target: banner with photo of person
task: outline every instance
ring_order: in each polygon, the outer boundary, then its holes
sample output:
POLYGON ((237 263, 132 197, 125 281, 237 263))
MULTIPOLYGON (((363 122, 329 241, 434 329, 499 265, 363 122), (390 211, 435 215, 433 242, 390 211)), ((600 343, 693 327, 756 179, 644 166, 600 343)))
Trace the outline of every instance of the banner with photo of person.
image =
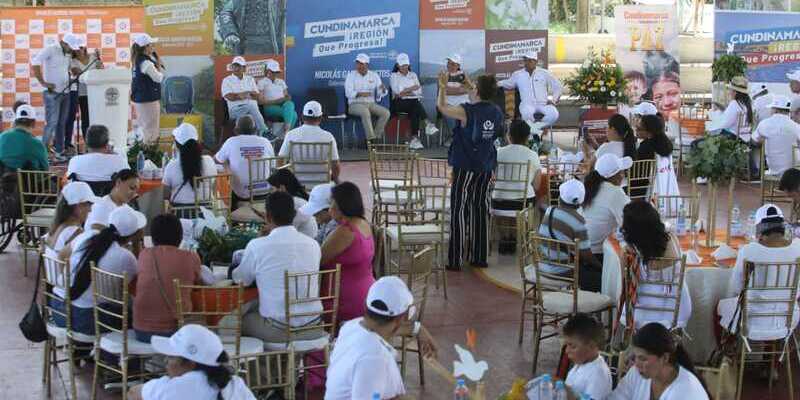
POLYGON ((484 0, 419 0, 420 26, 421 29, 484 29, 484 24, 485 6, 484 0))
POLYGON ((522 57, 527 51, 533 51, 539 54, 538 67, 547 68, 547 30, 531 31, 505 30, 486 30, 485 58, 486 71, 496 75, 498 80, 509 78, 513 72, 522 68, 524 63, 522 57))
POLYGON ((462 60, 460 67, 473 81, 477 76, 486 72, 486 31, 482 30, 421 30, 420 35, 420 61, 419 76, 423 89, 423 104, 429 116, 436 116, 436 101, 438 93, 437 80, 439 72, 447 70, 447 57, 458 55, 462 60))
POLYGON ((161 56, 181 56, 202 55, 209 56, 214 51, 213 38, 213 0, 186 0, 182 1, 166 0, 144 0, 145 22, 145 32, 158 39, 156 47, 161 56))
POLYGON ((616 55, 616 60, 620 65, 628 82, 627 86, 628 94, 631 104, 635 104, 642 100, 653 100, 661 114, 671 119, 677 119, 681 104, 680 67, 678 31, 678 20, 675 5, 624 5, 615 7, 616 55))
MULTIPOLYGON (((286 14, 287 0, 219 0, 214 3, 215 14, 214 43, 216 55, 248 55, 283 54, 284 50, 286 30, 286 14)), ((290 3, 306 3, 308 13, 322 6, 316 2, 294 1, 290 3)))
POLYGON ((488 30, 541 30, 548 29, 549 25, 549 4, 548 0, 486 0, 486 23, 485 28, 488 30))

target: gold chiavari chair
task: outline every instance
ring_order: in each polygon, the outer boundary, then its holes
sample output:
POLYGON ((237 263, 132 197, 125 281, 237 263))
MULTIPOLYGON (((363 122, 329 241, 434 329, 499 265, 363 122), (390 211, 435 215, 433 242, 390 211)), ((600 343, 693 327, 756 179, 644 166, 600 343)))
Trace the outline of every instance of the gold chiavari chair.
MULTIPOLYGON (((521 202, 521 208, 525 209, 528 205, 529 192, 533 193, 531 170, 531 161, 525 162, 498 162, 495 172, 495 183, 492 195, 492 199, 513 199, 521 202)), ((492 242, 503 243, 503 238, 516 235, 516 222, 517 210, 501 210, 490 207, 490 226, 489 253, 491 254, 492 242)))
POLYGON ((542 176, 548 180, 548 191, 549 205, 557 206, 559 201, 559 187, 563 182, 572 178, 581 179, 584 174, 581 162, 560 162, 547 160, 542 162, 542 176))
POLYGON ((629 197, 631 201, 639 199, 648 200, 652 195, 656 177, 656 159, 638 160, 633 162, 632 166, 628 171, 626 193, 629 197))
POLYGON ((388 226, 393 217, 397 222, 397 206, 405 200, 396 198, 397 193, 393 190, 397 186, 406 186, 414 183, 414 167, 417 157, 416 153, 408 151, 400 152, 380 152, 373 150, 369 152, 370 172, 373 197, 372 224, 376 226, 388 226))
POLYGON ((254 223, 259 224, 263 223, 263 216, 265 212, 265 205, 263 200, 268 192, 269 186, 268 179, 273 172, 279 169, 287 168, 291 168, 291 163, 287 163, 286 160, 280 157, 264 157, 260 158, 252 158, 248 159, 248 188, 250 192, 249 202, 244 202, 240 201, 236 208, 231 214, 231 221, 235 223, 243 223, 241 224, 254 223))
MULTIPOLYGON (((436 249, 432 247, 427 247, 412 256, 411 264, 409 270, 408 277, 406 282, 414 298, 413 308, 416 309, 411 321, 422 323, 427 302, 428 290, 430 278, 433 273, 433 268, 436 255, 436 249)), ((418 365, 420 384, 425 386, 424 360, 420 352, 421 346, 418 338, 407 336, 400 337, 400 345, 398 349, 401 354, 400 364, 401 368, 401 376, 405 377, 407 357, 407 353, 415 353, 418 358, 418 365)))
POLYGON ((332 150, 333 151, 332 143, 328 142, 291 142, 289 148, 289 160, 291 164, 291 169, 298 180, 309 192, 314 186, 331 182, 332 178, 332 173, 331 169, 333 160, 332 150))
POLYGON ((28 251, 39 251, 39 240, 47 231, 55 216, 56 205, 60 190, 59 177, 54 173, 47 171, 39 171, 19 170, 17 174, 22 218, 22 231, 20 236, 23 259, 24 276, 27 276, 28 251))
POLYGON ((517 260, 520 276, 523 284, 519 334, 519 345, 523 340, 526 315, 535 316, 536 297, 534 278, 535 273, 533 263, 534 256, 533 247, 530 237, 530 232, 537 232, 539 225, 538 214, 534 205, 530 205, 524 209, 517 212, 517 260))
POLYGON ((294 400, 295 396, 296 377, 294 367, 296 363, 294 351, 291 347, 287 350, 240 355, 231 358, 231 364, 234 368, 237 375, 243 379, 250 390, 259 398, 277 390, 283 393, 283 399, 294 400))

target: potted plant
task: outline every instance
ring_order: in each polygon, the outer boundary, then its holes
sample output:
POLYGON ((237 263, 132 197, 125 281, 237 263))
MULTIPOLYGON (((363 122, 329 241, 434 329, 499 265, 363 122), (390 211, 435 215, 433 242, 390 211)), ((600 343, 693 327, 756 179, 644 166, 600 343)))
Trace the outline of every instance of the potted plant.
POLYGON ((209 265, 213 262, 228 264, 231 262, 233 253, 237 250, 244 249, 250 241, 259 236, 258 229, 251 227, 236 227, 224 232, 206 227, 197 239, 197 252, 201 259, 204 265, 209 265))
POLYGON ((611 52, 604 49, 598 53, 590 47, 585 61, 577 71, 565 80, 565 84, 569 89, 570 93, 594 107, 606 108, 608 105, 627 102, 626 89, 627 83, 624 77, 621 67, 617 64, 611 52))
MULTIPOLYGON (((706 246, 711 247, 714 242, 716 227, 716 214, 717 192, 719 185, 727 182, 729 186, 728 201, 728 216, 733 206, 733 193, 737 174, 747 165, 747 145, 730 135, 725 134, 711 135, 707 133, 705 137, 693 144, 686 158, 687 166, 693 180, 697 178, 704 178, 708 180, 708 214, 706 232, 706 246)), ((726 242, 730 242, 730 218, 728 218, 726 233, 726 242)))
POLYGON ((141 150, 146 160, 150 160, 158 167, 162 167, 162 163, 164 152, 160 149, 158 144, 146 144, 141 141, 136 141, 129 148, 127 154, 128 163, 132 168, 136 168, 138 154, 141 150))
POLYGON ((730 101, 726 85, 736 76, 744 75, 747 69, 747 62, 740 56, 732 53, 723 55, 716 59, 712 64, 712 101, 724 107, 730 101))

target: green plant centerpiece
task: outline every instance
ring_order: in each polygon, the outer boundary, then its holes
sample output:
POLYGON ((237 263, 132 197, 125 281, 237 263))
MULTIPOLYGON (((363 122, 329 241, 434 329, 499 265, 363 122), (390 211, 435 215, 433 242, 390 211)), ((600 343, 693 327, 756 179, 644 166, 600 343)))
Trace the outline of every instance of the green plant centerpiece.
POLYGON ((718 104, 718 107, 722 108, 726 106, 730 100, 728 91, 726 84, 730 82, 735 76, 745 75, 747 68, 747 63, 742 57, 735 54, 725 54, 714 60, 712 64, 712 101, 718 104))
POLYGON ((231 262, 233 253, 237 250, 244 249, 251 240, 259 236, 259 232, 256 226, 236 226, 224 233, 210 228, 204 228, 197 240, 197 252, 201 259, 204 265, 211 265, 212 262, 228 264, 231 262))
POLYGON ((138 153, 142 151, 146 160, 152 161, 156 166, 161 167, 164 152, 160 149, 158 144, 146 144, 143 142, 138 140, 128 149, 127 156, 128 162, 131 168, 136 168, 138 153))
POLYGON ((565 80, 565 84, 572 95, 577 96, 580 100, 592 105, 606 106, 610 104, 624 103, 628 101, 626 93, 627 82, 620 67, 609 50, 603 49, 599 53, 590 48, 585 61, 577 71, 565 80))
POLYGON ((686 158, 688 169, 692 178, 703 178, 708 180, 709 187, 708 194, 708 225, 706 229, 706 246, 710 247, 715 244, 717 195, 718 186, 727 182, 729 186, 728 199, 728 221, 726 231, 726 242, 730 243, 731 232, 730 228, 731 222, 730 214, 733 207, 733 195, 736 178, 745 167, 748 159, 748 148, 746 144, 731 135, 721 134, 711 136, 707 133, 704 138, 692 146, 686 158))

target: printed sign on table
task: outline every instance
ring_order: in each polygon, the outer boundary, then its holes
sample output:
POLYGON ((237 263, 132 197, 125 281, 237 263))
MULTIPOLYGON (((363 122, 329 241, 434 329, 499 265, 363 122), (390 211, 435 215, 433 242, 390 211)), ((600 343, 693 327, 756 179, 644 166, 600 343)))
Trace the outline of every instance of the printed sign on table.
POLYGON ((484 0, 420 0, 419 7, 420 29, 483 29, 485 24, 484 22, 485 14, 484 0))
POLYGON ((536 51, 539 56, 539 66, 547 68, 547 31, 528 31, 506 30, 504 31, 486 31, 486 59, 485 63, 487 72, 495 74, 498 79, 505 79, 510 77, 513 72, 523 67, 522 56, 529 51, 536 51))
POLYGON ((213 51, 213 4, 211 0, 187 0, 183 1, 165 0, 145 0, 145 30, 152 36, 158 38, 157 49, 161 56, 170 55, 210 55, 213 51))

